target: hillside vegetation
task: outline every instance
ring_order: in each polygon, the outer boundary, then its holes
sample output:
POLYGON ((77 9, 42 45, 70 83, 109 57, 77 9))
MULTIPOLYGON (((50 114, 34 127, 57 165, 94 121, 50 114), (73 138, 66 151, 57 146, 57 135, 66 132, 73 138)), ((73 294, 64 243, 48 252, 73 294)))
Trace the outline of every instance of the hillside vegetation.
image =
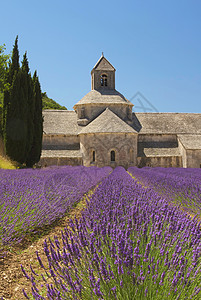
MULTIPOLYGON (((55 109, 66 110, 68 109, 64 106, 62 106, 56 102, 56 101, 52 99, 47 96, 46 92, 45 92, 43 93, 42 94, 42 106, 43 110, 46 109, 55 109)), ((1 115, 3 104, 3 93, 0 92, 0 113, 1 115)))
POLYGON ((42 93, 42 106, 43 110, 46 109, 55 109, 62 110, 66 110, 68 109, 64 106, 62 106, 52 99, 47 96, 46 92, 44 93, 42 93))
MULTIPOLYGON (((46 92, 42 93, 42 107, 43 111, 45 109, 53 109, 62 110, 66 110, 68 109, 64 106, 62 106, 52 99, 47 96, 46 92)), ((0 135, 1 133, 1 122, 2 116, 3 100, 3 94, 4 93, 0 92, 0 135)))

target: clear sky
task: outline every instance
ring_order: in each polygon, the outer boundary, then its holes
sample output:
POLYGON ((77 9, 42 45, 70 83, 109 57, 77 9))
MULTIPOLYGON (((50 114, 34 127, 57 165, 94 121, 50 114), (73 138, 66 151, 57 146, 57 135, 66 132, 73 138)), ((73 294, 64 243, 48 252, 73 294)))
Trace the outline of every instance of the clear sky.
MULTIPOLYGON (((129 101, 138 91, 160 112, 201 112, 201 0, 195 0, 123 0, 101 1, 79 0, 75 1, 61 0, 36 0, 32 1, 18 0, 1 0, 0 29, 0 45, 6 43, 7 53, 11 53, 16 35, 19 36, 20 61, 26 50, 32 74, 37 69, 43 92, 69 109, 85 95, 91 88, 91 70, 103 52, 105 57, 111 62, 116 69, 116 89, 124 95, 129 101)), ((145 106, 152 109, 151 105, 139 94, 132 101, 135 106, 140 107, 140 102, 145 106)), ((141 108, 135 108, 135 111, 146 111, 141 108)))

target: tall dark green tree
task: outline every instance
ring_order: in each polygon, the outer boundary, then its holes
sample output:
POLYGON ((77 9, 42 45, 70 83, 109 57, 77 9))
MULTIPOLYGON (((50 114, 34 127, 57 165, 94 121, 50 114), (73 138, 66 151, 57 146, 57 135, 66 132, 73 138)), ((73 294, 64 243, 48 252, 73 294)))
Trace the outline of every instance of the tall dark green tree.
POLYGON ((32 167, 34 163, 39 161, 41 153, 43 128, 42 111, 42 99, 40 85, 36 72, 35 73, 32 80, 26 52, 23 57, 22 66, 20 67, 19 61, 18 40, 18 36, 16 38, 11 60, 7 74, 7 88, 4 92, 3 115, 3 134, 6 153, 10 158, 22 164, 25 163, 28 167, 32 167))
POLYGON ((42 96, 40 84, 38 78, 36 71, 35 72, 33 76, 33 81, 34 101, 34 116, 33 121, 34 125, 33 132, 33 141, 32 146, 27 158, 26 165, 29 167, 31 167, 40 160, 41 153, 42 147, 43 126, 42 107, 42 96))
POLYGON ((25 121, 26 94, 25 89, 23 83, 23 73, 20 68, 19 61, 18 38, 16 36, 15 44, 13 48, 12 56, 11 61, 9 65, 9 69, 7 73, 7 82, 10 86, 4 92, 3 115, 3 133, 5 150, 7 155, 12 159, 22 164, 24 160, 26 141, 27 132, 26 119, 25 121))
POLYGON ((26 51, 23 57, 22 66, 21 68, 23 76, 23 82, 22 82, 24 89, 26 103, 25 103, 23 108, 22 109, 25 116, 25 120, 27 129, 26 146, 25 152, 26 152, 24 159, 25 163, 27 160, 27 158, 32 147, 33 141, 34 121, 34 108, 35 110, 34 104, 34 100, 33 87, 34 89, 33 83, 30 72, 29 67, 27 56, 27 55, 26 51))
POLYGON ((15 72, 12 84, 9 90, 9 102, 7 106, 6 112, 5 125, 4 138, 4 142, 6 153, 11 159, 16 161, 22 164, 26 155, 26 140, 27 134, 26 117, 25 113, 26 99, 24 88, 22 84, 23 80, 23 75, 21 70, 17 71, 19 72, 15 72))
POLYGON ((9 68, 8 81, 11 85, 12 84, 15 73, 19 71, 20 67, 19 61, 19 57, 18 42, 18 35, 15 40, 15 44, 14 44, 12 53, 11 62, 9 68))
POLYGON ((9 117, 10 101, 10 89, 12 85, 14 77, 15 74, 18 73, 20 67, 19 63, 19 59, 18 40, 18 35, 15 40, 15 45, 14 43, 12 54, 11 61, 9 61, 9 66, 6 71, 6 73, 4 76, 4 85, 7 87, 2 91, 4 92, 3 99, 3 113, 2 130, 4 138, 4 143, 6 148, 7 140, 7 135, 6 131, 7 125, 7 118, 9 117))

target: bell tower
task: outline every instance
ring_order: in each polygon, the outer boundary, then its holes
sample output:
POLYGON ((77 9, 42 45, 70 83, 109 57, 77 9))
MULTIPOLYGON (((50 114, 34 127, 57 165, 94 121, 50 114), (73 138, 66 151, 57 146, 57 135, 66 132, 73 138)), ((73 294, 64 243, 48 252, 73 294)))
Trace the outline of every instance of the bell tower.
POLYGON ((91 89, 94 90, 105 90, 109 89, 111 90, 115 90, 115 69, 108 60, 104 57, 103 52, 102 55, 94 67, 91 72, 91 89))

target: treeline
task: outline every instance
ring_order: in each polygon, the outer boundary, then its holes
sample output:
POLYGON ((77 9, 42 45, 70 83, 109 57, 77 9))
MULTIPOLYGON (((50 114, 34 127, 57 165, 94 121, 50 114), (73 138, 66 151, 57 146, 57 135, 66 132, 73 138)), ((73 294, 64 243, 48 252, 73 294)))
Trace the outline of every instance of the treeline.
POLYGON ((42 97, 40 83, 36 71, 32 77, 31 74, 26 53, 24 54, 21 67, 19 61, 18 38, 17 36, 14 46, 11 59, 5 73, 4 80, 3 98, 2 119, 2 132, 6 155, 13 160, 21 164, 25 164, 27 167, 31 167, 40 160, 42 145, 43 124, 42 111, 42 97))
POLYGON ((64 106, 62 106, 52 99, 47 96, 46 92, 42 93, 42 107, 43 111, 45 109, 55 109, 62 110, 66 110, 68 109, 64 106))

